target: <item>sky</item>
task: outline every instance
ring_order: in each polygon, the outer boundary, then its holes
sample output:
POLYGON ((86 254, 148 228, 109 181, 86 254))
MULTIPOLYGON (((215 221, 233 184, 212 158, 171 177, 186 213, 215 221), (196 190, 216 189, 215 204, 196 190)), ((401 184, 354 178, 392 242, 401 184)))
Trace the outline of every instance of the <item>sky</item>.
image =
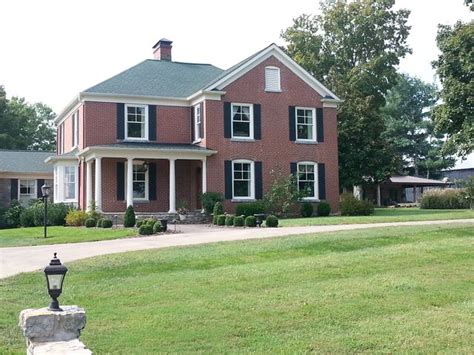
MULTIPOLYGON (((285 45, 280 36, 281 31, 292 25, 293 19, 304 13, 319 14, 319 0, 276 1, 272 0, 239 0, 234 2, 219 0, 184 1, 120 0, 3 0, 0 9, 0 31, 2 38, 0 49, 0 85, 4 86, 8 96, 25 97, 28 102, 42 102, 50 106, 58 113, 80 92, 152 56, 152 46, 162 37, 173 40, 173 60, 187 62, 210 63, 223 69, 227 68, 271 43, 285 45)), ((395 7, 411 9, 409 23, 412 27, 408 42, 414 53, 401 60, 400 71, 415 75, 428 82, 435 81, 435 74, 430 63, 437 58, 438 53, 435 40, 438 23, 453 24, 458 20, 466 21, 472 19, 472 15, 461 0, 396 0, 395 7)), ((474 167, 474 154, 468 163, 474 167)))

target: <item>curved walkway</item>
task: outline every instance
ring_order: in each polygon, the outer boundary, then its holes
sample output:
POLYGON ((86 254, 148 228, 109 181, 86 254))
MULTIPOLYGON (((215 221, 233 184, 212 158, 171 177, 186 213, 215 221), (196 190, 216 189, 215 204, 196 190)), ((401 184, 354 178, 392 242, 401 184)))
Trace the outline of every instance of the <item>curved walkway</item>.
POLYGON ((383 227, 446 224, 459 224, 474 223, 474 219, 463 219, 459 220, 448 220, 386 223, 358 224, 315 226, 250 229, 234 229, 197 225, 189 226, 185 225, 179 226, 181 233, 160 236, 142 237, 91 242, 20 247, 0 248, 0 279, 24 272, 30 272, 43 268, 53 256, 53 252, 57 252, 62 262, 67 262, 101 255, 131 251, 179 246, 192 245, 217 242, 277 237, 300 234, 307 234, 350 230, 383 227))

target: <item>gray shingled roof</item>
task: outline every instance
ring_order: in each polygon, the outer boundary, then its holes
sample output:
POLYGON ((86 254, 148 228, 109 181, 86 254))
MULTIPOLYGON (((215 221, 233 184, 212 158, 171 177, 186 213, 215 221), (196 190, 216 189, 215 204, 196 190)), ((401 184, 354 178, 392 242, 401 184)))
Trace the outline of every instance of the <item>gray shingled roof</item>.
POLYGON ((0 172, 21 173, 53 173, 53 166, 45 163, 45 159, 50 156, 55 154, 54 152, 34 151, 5 150, 4 150, 0 150, 0 172))
POLYGON ((154 60, 148 59, 125 71, 86 90, 85 93, 91 93, 145 96, 170 97, 185 98, 202 89, 204 85, 210 82, 221 74, 223 70, 209 64, 199 64, 154 60))

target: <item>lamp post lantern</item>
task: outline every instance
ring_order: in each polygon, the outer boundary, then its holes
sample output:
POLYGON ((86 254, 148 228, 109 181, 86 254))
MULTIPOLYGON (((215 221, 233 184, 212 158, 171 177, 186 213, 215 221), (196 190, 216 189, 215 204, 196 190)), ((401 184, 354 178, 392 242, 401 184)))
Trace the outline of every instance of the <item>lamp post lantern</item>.
POLYGON ((49 194, 50 186, 44 184, 41 188, 43 198, 44 206, 44 238, 48 237, 47 236, 47 202, 49 194))
POLYGON ((62 292, 63 282, 66 274, 68 270, 60 261, 57 257, 57 253, 54 253, 54 256, 49 265, 45 267, 44 271, 46 278, 47 282, 48 292, 52 300, 47 310, 54 311, 63 311, 59 306, 58 298, 62 292))

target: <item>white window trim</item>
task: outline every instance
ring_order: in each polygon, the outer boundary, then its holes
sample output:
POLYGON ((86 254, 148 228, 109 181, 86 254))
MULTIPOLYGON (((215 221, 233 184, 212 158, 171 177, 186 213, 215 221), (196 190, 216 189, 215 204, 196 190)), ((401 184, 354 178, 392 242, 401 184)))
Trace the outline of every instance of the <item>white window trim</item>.
POLYGON ((253 108, 254 110, 253 104, 245 103, 232 103, 231 106, 231 139, 246 141, 253 141, 254 139, 254 119, 253 108), (234 106, 245 106, 249 107, 249 113, 250 117, 249 126, 250 124, 249 131, 249 137, 234 136, 233 127, 234 120, 233 119, 234 106))
POLYGON ((268 92, 281 92, 281 81, 280 68, 278 67, 272 66, 268 66, 266 67, 265 68, 265 91, 268 92), (275 71, 277 72, 278 82, 278 88, 276 89, 269 88, 267 87, 267 83, 266 76, 267 70, 275 71))
POLYGON ((303 161, 297 163, 297 170, 296 172, 297 176, 297 180, 298 192, 299 190, 299 166, 302 165, 313 165, 314 167, 314 188, 313 186, 314 192, 314 196, 312 197, 303 197, 302 200, 307 201, 319 201, 319 184, 318 167, 318 163, 310 161, 303 161))
MULTIPOLYGON (((133 197, 133 201, 144 202, 148 202, 149 200, 149 169, 147 169, 145 173, 145 196, 146 197, 142 198, 133 197)), ((128 185, 127 183, 128 177, 127 166, 125 166, 125 180, 124 178, 125 184, 125 196, 127 196, 127 189, 128 185)), ((144 163, 139 161, 134 161, 133 166, 140 166, 144 163)), ((132 181, 132 185, 133 187, 133 183, 132 181)), ((133 177, 133 172, 132 175, 133 177)))
POLYGON ((238 201, 242 201, 255 200, 255 174, 254 161, 241 159, 239 160, 233 160, 232 163, 232 200, 238 201), (236 163, 245 163, 250 164, 250 196, 246 197, 236 196, 234 194, 234 164, 236 163))
POLYGON ((148 105, 132 104, 125 104, 124 112, 125 132, 125 140, 128 141, 148 141, 149 139, 149 120, 148 109, 148 105), (145 116, 145 126, 144 131, 145 129, 145 134, 143 138, 129 137, 128 136, 128 108, 130 107, 139 107, 144 108, 145 116))
POLYGON ((54 182, 54 202, 77 203, 78 199, 79 186, 78 179, 78 166, 65 163, 55 165, 54 182), (71 167, 75 169, 75 199, 64 199, 65 194, 64 187, 65 183, 64 178, 65 167, 71 167))
POLYGON ((203 123, 202 116, 201 104, 199 103, 193 107, 194 113, 194 123, 193 121, 194 127, 194 132, 193 143, 196 143, 201 142, 201 141, 203 137, 200 136, 200 129, 198 129, 197 114, 198 109, 199 111, 199 122, 202 126, 203 123))
POLYGON ((309 143, 307 142, 315 143, 317 142, 316 137, 316 109, 313 107, 295 107, 295 113, 294 111, 295 117, 295 128, 296 142, 302 142, 309 143), (313 119, 312 129, 313 139, 304 139, 298 138, 298 119, 297 110, 310 110, 312 111, 313 119))
POLYGON ((66 165, 62 167, 62 179, 61 184, 63 200, 65 202, 77 202, 78 192, 78 167, 73 165, 66 165), (74 186, 74 198, 70 199, 65 198, 65 172, 66 168, 73 168, 74 170, 75 177, 74 186))
POLYGON ((72 148, 78 147, 79 143, 79 131, 78 127, 79 119, 79 111, 75 111, 72 116, 72 121, 73 137, 72 148))
POLYGON ((18 201, 21 201, 21 196, 30 196, 29 200, 33 199, 36 199, 37 197, 37 180, 35 179, 18 179, 18 192, 17 197, 18 195, 18 201), (34 183, 34 192, 31 194, 21 194, 21 181, 33 181, 34 183))

